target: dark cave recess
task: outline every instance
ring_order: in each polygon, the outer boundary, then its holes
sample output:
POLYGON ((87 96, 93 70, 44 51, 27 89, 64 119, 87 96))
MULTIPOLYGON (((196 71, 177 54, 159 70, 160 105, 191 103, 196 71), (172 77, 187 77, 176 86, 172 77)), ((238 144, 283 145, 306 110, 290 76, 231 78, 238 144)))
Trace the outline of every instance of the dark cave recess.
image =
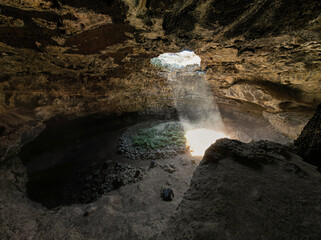
MULTIPOLYGON (((138 113, 129 113, 104 117, 96 115, 70 120, 55 118, 47 122, 46 129, 33 141, 25 145, 20 151, 19 156, 22 160, 27 170, 28 179, 27 188, 27 192, 28 198, 43 205, 49 209, 66 205, 88 203, 96 200, 100 195, 111 190, 116 189, 125 184, 122 178, 120 181, 116 174, 127 175, 125 182, 130 183, 140 180, 144 174, 144 169, 135 165, 135 161, 127 159, 117 152, 118 139, 124 129, 139 122, 159 120, 177 120, 177 116, 175 110, 173 112, 155 115, 146 115, 138 113)), ((148 166, 149 162, 147 160, 145 166, 148 166)))

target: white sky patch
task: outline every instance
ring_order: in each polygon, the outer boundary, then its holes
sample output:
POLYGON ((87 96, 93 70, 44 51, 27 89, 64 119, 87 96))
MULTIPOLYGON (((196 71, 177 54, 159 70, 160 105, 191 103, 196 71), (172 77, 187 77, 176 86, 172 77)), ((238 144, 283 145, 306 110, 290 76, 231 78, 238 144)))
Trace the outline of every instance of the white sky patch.
POLYGON ((201 62, 201 58, 194 53, 194 52, 186 50, 178 53, 165 53, 155 58, 151 59, 151 63, 156 66, 158 67, 170 69, 177 69, 184 68, 188 66, 200 66, 201 62))

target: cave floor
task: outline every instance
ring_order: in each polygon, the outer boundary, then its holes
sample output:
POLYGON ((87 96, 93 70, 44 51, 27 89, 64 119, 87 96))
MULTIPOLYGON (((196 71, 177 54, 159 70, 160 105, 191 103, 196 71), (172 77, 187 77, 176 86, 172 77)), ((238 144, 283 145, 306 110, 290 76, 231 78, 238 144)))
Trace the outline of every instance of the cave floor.
MULTIPOLYGON (((12 158, 0 167, 0 239, 154 239, 167 229, 169 221, 175 212, 189 186, 193 174, 201 159, 193 157, 189 154, 180 154, 174 157, 157 160, 158 166, 150 169, 150 160, 131 160, 117 153, 118 138, 125 129, 143 121, 135 116, 129 116, 120 118, 110 119, 106 125, 106 119, 93 119, 70 121, 66 124, 48 124, 46 129, 35 139, 29 144, 25 145, 20 153, 12 158), (61 192, 61 186, 79 171, 93 166, 98 168, 107 163, 111 164, 120 163, 125 165, 129 164, 135 168, 145 169, 143 178, 137 182, 131 183, 101 195, 94 201, 82 204, 73 202, 66 202, 58 195, 61 193, 76 192, 81 184, 71 184, 61 192), (173 200, 169 202, 161 200, 161 191, 163 187, 170 187, 174 192, 175 196, 173 200), (33 192, 42 193, 38 199, 30 197, 30 178, 33 174, 35 177, 33 192), (38 178, 37 173, 46 173, 47 179, 38 178), (168 171, 168 165, 172 165, 175 171, 168 171), (62 183, 57 182, 56 174, 62 179, 62 183), (43 201, 47 201, 47 204, 39 204, 43 201), (54 201, 48 202, 48 198, 54 201)), ((261 132, 267 129, 262 127, 261 132)))
POLYGON ((126 126, 113 125, 109 128, 103 130, 96 124, 99 133, 81 130, 82 124, 78 126, 74 123, 63 128, 53 127, 44 132, 30 144, 23 148, 19 155, 10 160, 10 164, 0 168, 0 239, 151 239, 157 236, 167 228, 167 223, 181 201, 189 186, 194 171, 201 159, 192 157, 188 154, 180 154, 175 157, 156 160, 158 166, 150 168, 150 160, 133 160, 127 159, 117 153, 117 140, 126 126), (144 177, 137 182, 128 184, 104 194, 94 201, 86 204, 70 203, 64 206, 58 194, 77 190, 77 184, 72 184, 66 189, 61 190, 61 184, 75 175, 77 169, 83 169, 89 166, 102 166, 106 161, 111 164, 118 163, 144 169, 144 177), (34 174, 39 177, 39 172, 50 177, 36 180, 32 184, 39 184, 32 190, 40 192, 36 201, 30 200, 30 177, 34 174), (170 187, 176 196, 169 203, 161 198, 161 191, 163 187, 170 187), (166 167, 172 165, 176 172, 170 173, 166 167), (47 201, 45 205, 40 204, 41 201, 47 201), (48 198, 54 201, 48 203, 48 198), (60 184, 57 179, 62 179, 60 184))
MULTIPOLYGON (((38 203, 30 201, 26 196, 26 194, 17 190, 14 181, 14 176, 18 172, 2 172, 0 191, 2 191, 0 208, 2 239, 150 239, 157 236, 166 229, 167 223, 175 211, 183 196, 189 186, 190 180, 196 167, 195 160, 187 154, 181 154, 173 158, 163 159, 159 161, 162 164, 174 164, 177 171, 170 173, 164 170, 160 167, 153 168, 147 171, 144 179, 136 183, 129 184, 118 189, 103 195, 96 201, 88 204, 76 204, 69 206, 62 206, 48 210, 38 203), (174 191, 175 195, 173 201, 169 202, 163 201, 160 195, 163 186, 168 186, 174 191)), ((146 161, 140 163, 145 166, 146 161)))

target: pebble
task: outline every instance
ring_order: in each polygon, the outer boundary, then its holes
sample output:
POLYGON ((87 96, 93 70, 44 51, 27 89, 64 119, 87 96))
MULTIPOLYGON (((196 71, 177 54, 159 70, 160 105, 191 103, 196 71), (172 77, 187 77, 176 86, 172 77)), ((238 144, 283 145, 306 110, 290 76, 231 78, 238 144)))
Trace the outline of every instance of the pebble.
POLYGON ((93 212, 96 211, 97 207, 95 206, 91 207, 89 209, 84 212, 83 216, 87 216, 93 212))
POLYGON ((172 168, 168 168, 164 171, 166 171, 170 173, 173 173, 177 170, 172 168))
POLYGON ((155 160, 151 160, 150 164, 150 168, 153 168, 157 166, 157 164, 155 160))

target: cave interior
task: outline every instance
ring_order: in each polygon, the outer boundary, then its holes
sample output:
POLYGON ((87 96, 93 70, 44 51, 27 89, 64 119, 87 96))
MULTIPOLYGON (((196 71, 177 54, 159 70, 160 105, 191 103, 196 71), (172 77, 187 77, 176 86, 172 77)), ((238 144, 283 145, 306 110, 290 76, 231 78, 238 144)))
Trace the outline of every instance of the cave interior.
POLYGON ((138 0, 0 0, 0 239, 138 239, 142 240, 203 239, 245 239, 304 239, 319 240, 321 234, 321 2, 317 0, 138 0))

